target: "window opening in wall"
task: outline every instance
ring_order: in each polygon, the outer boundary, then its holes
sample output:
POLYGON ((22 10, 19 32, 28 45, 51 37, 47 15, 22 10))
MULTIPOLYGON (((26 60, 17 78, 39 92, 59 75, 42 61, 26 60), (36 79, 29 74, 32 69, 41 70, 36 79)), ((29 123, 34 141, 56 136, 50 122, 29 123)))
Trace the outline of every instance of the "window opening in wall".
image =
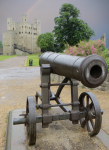
POLYGON ((22 33, 23 33, 23 32, 22 31, 22 33))
POLYGON ((22 27, 23 29, 23 26, 22 27))
POLYGON ((26 29, 26 26, 25 27, 26 29))
POLYGON ((30 35, 30 32, 29 33, 30 35))
POLYGON ((14 31, 14 28, 13 29, 14 31))
POLYGON ((26 22, 26 19, 25 20, 26 22))

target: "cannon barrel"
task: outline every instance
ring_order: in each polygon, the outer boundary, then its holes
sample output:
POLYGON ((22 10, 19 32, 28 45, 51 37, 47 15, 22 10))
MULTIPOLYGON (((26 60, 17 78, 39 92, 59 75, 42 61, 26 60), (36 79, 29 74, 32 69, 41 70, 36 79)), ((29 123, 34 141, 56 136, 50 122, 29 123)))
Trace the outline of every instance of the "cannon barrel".
POLYGON ((65 76, 69 78, 75 79, 81 81, 83 85, 87 86, 85 87, 93 88, 97 87, 102 84, 107 76, 108 70, 107 65, 104 59, 101 57, 97 55, 90 55, 86 57, 84 57, 74 56, 57 53, 50 52, 46 52, 42 54, 39 60, 39 65, 41 66, 43 64, 50 64, 51 68, 51 73, 60 75, 65 76))

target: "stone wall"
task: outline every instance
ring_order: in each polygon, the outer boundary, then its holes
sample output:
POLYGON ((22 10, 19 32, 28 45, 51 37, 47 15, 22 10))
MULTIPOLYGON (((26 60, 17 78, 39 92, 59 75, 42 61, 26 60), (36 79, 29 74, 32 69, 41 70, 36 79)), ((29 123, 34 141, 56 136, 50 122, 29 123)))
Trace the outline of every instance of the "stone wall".
MULTIPOLYGON (((101 85, 102 86, 100 86, 96 88, 93 89, 95 90, 108 91, 109 93, 109 72, 106 79, 101 85)), ((65 77, 64 76, 60 76, 55 74, 51 74, 51 80, 57 83, 61 83, 65 77)), ((79 81, 79 86, 78 87, 82 88, 86 88, 91 90, 91 89, 86 87, 80 82, 79 81)))
POLYGON ((7 31, 4 31, 3 34, 3 54, 6 55, 13 55, 15 52, 14 48, 14 44, 21 45, 19 46, 26 47, 24 48, 31 50, 29 51, 33 53, 37 53, 41 52, 41 50, 38 46, 37 48, 36 42, 38 37, 41 33, 41 23, 40 19, 34 19, 34 23, 32 23, 28 22, 27 17, 27 15, 22 15, 21 18, 21 22, 16 22, 11 19, 13 18, 8 18, 7 21, 7 31))
POLYGON ((100 39, 104 41, 105 43, 106 46, 106 37, 105 32, 100 39))
POLYGON ((21 50, 15 49, 15 54, 17 55, 21 55, 28 54, 28 53, 20 51, 21 50))

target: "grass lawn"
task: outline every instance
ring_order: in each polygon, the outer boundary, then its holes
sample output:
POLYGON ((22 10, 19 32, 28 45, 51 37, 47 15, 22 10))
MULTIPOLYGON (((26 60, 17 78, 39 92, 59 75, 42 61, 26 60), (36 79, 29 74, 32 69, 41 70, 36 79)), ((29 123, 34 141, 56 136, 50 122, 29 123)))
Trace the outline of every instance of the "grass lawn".
POLYGON ((15 55, 9 56, 1 55, 0 56, 0 61, 13 57, 17 56, 15 55))
POLYGON ((26 66, 29 66, 29 60, 32 59, 33 61, 33 65, 31 66, 39 66, 39 58, 41 58, 37 56, 40 54, 34 54, 36 55, 31 55, 27 56, 27 59, 26 66))
MULTIPOLYGON (((39 53, 41 54, 34 54, 27 56, 26 66, 29 66, 29 60, 32 59, 33 61, 33 65, 31 66, 39 66, 39 58, 41 57, 37 57, 43 53, 39 53)), ((61 53, 64 54, 66 53, 61 53)))

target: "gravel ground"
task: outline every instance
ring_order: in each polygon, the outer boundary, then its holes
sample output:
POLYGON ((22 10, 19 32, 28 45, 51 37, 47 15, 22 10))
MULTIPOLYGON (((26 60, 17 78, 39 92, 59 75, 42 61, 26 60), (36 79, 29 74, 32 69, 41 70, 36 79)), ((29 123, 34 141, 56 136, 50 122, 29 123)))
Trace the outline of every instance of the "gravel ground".
MULTIPOLYGON (((1 90, 0 97, 0 117, 1 115, 0 124, 0 147, 1 147, 0 149, 4 147, 5 136, 6 126, 6 117, 10 110, 21 109, 27 108, 26 107, 26 102, 27 96, 34 96, 36 92, 36 91, 40 91, 39 85, 40 83, 40 79, 33 78, 31 79, 16 79, 6 80, 0 81, 1 90)), ((96 91, 92 90, 93 94, 95 94, 97 98, 99 101, 101 107, 104 111, 103 118, 102 129, 109 134, 109 118, 108 120, 109 112, 109 104, 108 100, 109 94, 108 92, 98 91, 96 91)), ((61 99, 63 103, 69 103, 70 101, 70 87, 68 86, 66 86, 63 90, 61 94, 61 99)), ((83 92, 88 91, 88 90, 79 88, 79 95, 83 92)), ((52 87, 52 90, 55 94, 56 89, 57 89, 56 87, 52 87)), ((52 104, 55 104, 55 102, 52 102, 52 104)))
MULTIPOLYGON (((14 63, 14 61, 12 66, 12 61, 14 60, 16 61, 13 57, 10 62, 10 60, 7 60, 1 62, 3 63, 0 62, 0 106, 0 150, 3 150, 4 148, 5 137, 6 131, 6 124, 7 124, 6 120, 7 114, 8 114, 10 110, 21 109, 25 109, 26 107, 26 102, 27 96, 34 96, 37 90, 38 91, 40 92, 40 88, 39 86, 40 82, 39 71, 39 67, 26 67, 22 67, 23 65, 26 57, 20 57, 17 60, 17 63, 14 63), (6 68, 6 66, 9 62, 10 66, 6 68), (16 66, 20 66, 17 68, 10 68, 13 67, 18 67, 16 66), (19 68, 19 67, 21 67, 23 68, 19 68)), ((109 134, 109 108, 109 99, 108 101, 109 94, 108 92, 102 91, 83 89, 79 88, 78 95, 79 95, 83 92, 90 91, 94 93, 97 98, 100 104, 101 108, 104 112, 102 122, 102 129, 109 134)), ((71 98, 70 95, 70 87, 66 85, 61 94, 61 99, 63 103, 69 103, 71 98)), ((105 150, 105 148, 101 142, 95 138, 92 139, 99 145, 99 148, 105 150)), ((51 91, 55 93, 56 93, 57 87, 53 86, 55 87, 51 87, 51 91)), ((51 104, 55 104, 56 103, 52 101, 51 104)))

